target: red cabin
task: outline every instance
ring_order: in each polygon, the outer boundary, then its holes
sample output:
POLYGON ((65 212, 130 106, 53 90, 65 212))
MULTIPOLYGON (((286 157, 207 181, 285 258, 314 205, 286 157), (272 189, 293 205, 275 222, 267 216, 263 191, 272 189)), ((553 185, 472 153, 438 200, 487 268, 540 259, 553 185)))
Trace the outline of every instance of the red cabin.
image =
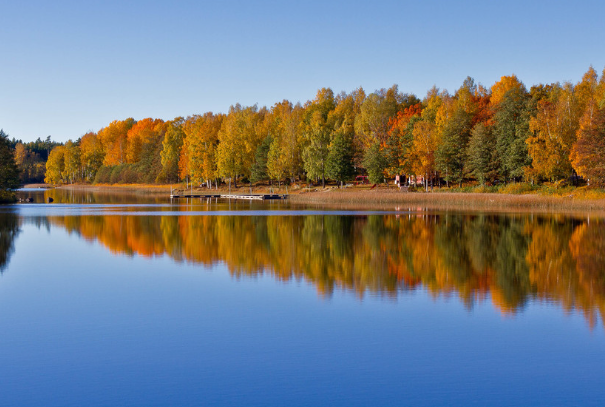
POLYGON ((368 176, 357 175, 355 181, 355 185, 368 184, 369 184, 368 176))

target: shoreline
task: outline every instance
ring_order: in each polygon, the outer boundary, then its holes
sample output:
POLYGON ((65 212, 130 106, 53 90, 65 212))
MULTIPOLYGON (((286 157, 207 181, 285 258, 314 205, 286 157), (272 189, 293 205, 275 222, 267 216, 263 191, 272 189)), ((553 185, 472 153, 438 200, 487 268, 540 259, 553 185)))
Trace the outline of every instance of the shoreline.
MULTIPOLYGON (((342 190, 333 188, 309 190, 298 188, 289 188, 288 193, 290 203, 299 204, 346 207, 359 209, 383 207, 392 205, 421 207, 429 209, 481 210, 500 211, 534 210, 564 212, 605 212, 605 198, 592 198, 579 194, 579 197, 572 194, 561 196, 549 196, 536 193, 512 194, 500 193, 458 192, 401 192, 392 188, 342 190)), ((99 184, 95 185, 81 184, 64 185, 56 187, 44 184, 23 185, 28 188, 53 188, 107 193, 116 192, 120 193, 129 192, 138 194, 161 195, 184 190, 181 185, 169 184, 156 185, 152 184, 99 184)), ((192 193, 225 193, 229 190, 223 186, 218 189, 194 189, 192 193)), ((249 186, 240 186, 237 188, 231 187, 231 194, 249 194, 249 186)), ((252 193, 269 193, 269 187, 252 187, 252 193)), ((285 194, 286 190, 282 188, 278 190, 274 188, 272 193, 285 194)))
POLYGON ((470 192, 417 192, 409 193, 394 191, 377 191, 346 192, 342 191, 308 192, 290 197, 293 203, 320 204, 339 204, 364 206, 371 205, 421 205, 426 208, 445 209, 471 210, 475 209, 504 210, 510 209, 519 210, 537 209, 547 211, 551 210, 562 211, 605 211, 605 199, 578 199, 572 196, 546 196, 535 194, 474 193, 470 192))

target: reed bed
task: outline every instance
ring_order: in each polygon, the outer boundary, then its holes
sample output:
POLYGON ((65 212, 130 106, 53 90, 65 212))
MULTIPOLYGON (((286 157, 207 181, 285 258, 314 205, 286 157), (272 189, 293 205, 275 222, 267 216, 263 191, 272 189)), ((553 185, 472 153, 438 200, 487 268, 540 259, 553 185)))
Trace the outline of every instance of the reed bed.
POLYGON ((463 192, 402 192, 392 189, 364 190, 333 190, 307 192, 290 196, 293 203, 320 204, 354 204, 359 206, 378 204, 394 204, 420 206, 428 208, 453 209, 532 209, 566 211, 590 210, 599 211, 605 211, 605 199, 578 198, 572 194, 561 196, 547 196, 534 193, 519 194, 463 192))

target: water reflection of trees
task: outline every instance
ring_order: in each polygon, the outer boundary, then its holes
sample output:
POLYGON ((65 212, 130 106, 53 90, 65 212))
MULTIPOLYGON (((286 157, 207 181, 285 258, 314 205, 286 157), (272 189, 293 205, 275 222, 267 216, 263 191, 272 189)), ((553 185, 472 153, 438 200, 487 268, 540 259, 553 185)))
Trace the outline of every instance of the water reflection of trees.
POLYGON ((19 219, 18 219, 17 215, 11 212, 7 212, 5 213, 0 213, 0 273, 3 273, 8 265, 11 256, 14 251, 14 241, 20 231, 19 219))
POLYGON ((458 295, 468 307, 488 296, 502 312, 516 312, 531 298, 557 302, 567 310, 580 309, 593 325, 605 309, 605 234, 602 221, 576 220, 561 216, 424 214, 420 215, 318 216, 115 216, 50 218, 51 223, 62 226, 91 240, 97 240, 115 253, 148 256, 167 255, 176 260, 209 265, 223 261, 234 276, 252 276, 266 272, 283 281, 295 279, 312 282, 324 296, 336 289, 354 290, 361 295, 367 292, 396 296, 400 291, 423 287, 435 295, 458 295))
POLYGON ((102 190, 58 188, 49 189, 43 190, 43 194, 31 194, 38 203, 40 197, 43 202, 48 202, 50 197, 55 204, 60 203, 95 204, 119 204, 136 203, 140 204, 159 203, 166 203, 168 192, 148 193, 133 191, 120 191, 120 194, 113 191, 102 190))
POLYGON ((58 204, 64 203, 65 204, 157 204, 169 202, 168 192, 164 191, 151 192, 131 190, 116 191, 99 189, 55 188, 49 189, 17 190, 17 197, 22 199, 31 198, 37 203, 47 203, 51 197, 53 203, 58 204))

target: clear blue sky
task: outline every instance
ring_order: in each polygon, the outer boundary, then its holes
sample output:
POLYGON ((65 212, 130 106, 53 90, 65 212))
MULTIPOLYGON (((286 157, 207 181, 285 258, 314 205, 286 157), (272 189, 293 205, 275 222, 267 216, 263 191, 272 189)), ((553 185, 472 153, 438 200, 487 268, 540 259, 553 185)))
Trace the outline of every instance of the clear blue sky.
POLYGON ((226 112, 231 104, 270 106, 286 98, 293 102, 311 100, 321 86, 348 92, 361 86, 368 92, 398 84, 402 92, 413 93, 422 98, 432 86, 455 91, 467 75, 489 87, 502 76, 514 73, 527 85, 565 81, 577 82, 591 64, 600 74, 605 66, 605 2, 597 1, 417 1, 178 1, 58 1, 0 1, 0 127, 12 137, 28 141, 49 135, 58 141, 74 140, 90 130, 97 131, 115 119, 152 117, 166 119, 209 111, 226 112))

